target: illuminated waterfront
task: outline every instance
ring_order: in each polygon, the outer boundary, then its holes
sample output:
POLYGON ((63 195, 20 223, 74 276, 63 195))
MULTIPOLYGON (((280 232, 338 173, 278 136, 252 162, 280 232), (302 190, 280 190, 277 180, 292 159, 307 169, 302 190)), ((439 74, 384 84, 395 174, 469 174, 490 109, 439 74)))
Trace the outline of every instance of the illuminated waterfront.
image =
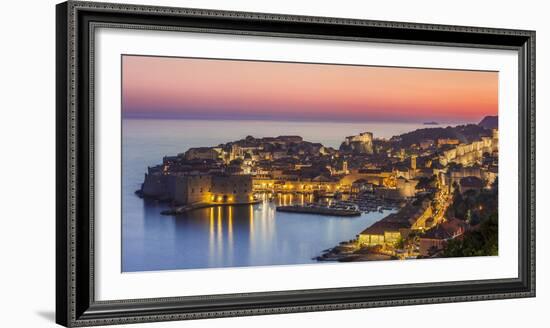
MULTIPOLYGON (((375 212, 352 218, 335 217, 275 212, 275 205, 291 204, 291 195, 274 202, 241 207, 236 206, 201 209, 176 217, 160 215, 162 210, 168 209, 167 205, 154 202, 145 202, 134 194, 143 180, 144 168, 157 162, 162 156, 185 151, 189 147, 217 143, 242 134, 254 133, 258 128, 257 122, 211 122, 207 125, 202 121, 125 120, 123 144, 123 230, 123 271, 132 271, 197 268, 312 263, 318 263, 313 258, 322 251, 344 240, 355 238, 358 232, 383 217, 383 213, 375 212), (224 134, 217 136, 216 131, 223 128, 224 134), (198 131, 208 131, 199 137, 198 131)), ((384 130, 387 124, 372 125, 344 123, 272 123, 262 129, 262 133, 275 135, 302 128, 302 134, 306 134, 312 140, 318 140, 330 144, 338 143, 343 135, 354 130, 367 127, 373 130, 384 130), (334 134, 334 142, 329 138, 334 134)), ((399 130, 412 129, 415 124, 392 125, 399 130)), ((292 203, 302 201, 294 195, 292 203)))
MULTIPOLYGON (((400 259, 462 255, 464 247, 447 250, 440 240, 466 234, 472 223, 483 222, 488 236, 494 236, 496 220, 498 129, 489 130, 473 124, 429 131, 445 132, 446 138, 427 139, 412 131, 413 141, 403 141, 402 135, 392 139, 373 139, 372 131, 345 137, 338 150, 322 146, 335 144, 333 137, 360 128, 379 130, 386 124, 314 123, 240 121, 187 121, 129 120, 123 122, 123 181, 122 206, 123 272, 138 271, 211 268, 314 263, 318 261, 360 261, 378 259, 400 259), (278 136, 283 130, 300 133, 319 143, 312 143, 297 135, 256 138, 252 136, 259 126, 263 134, 278 136), (452 133, 460 133, 471 142, 460 142, 452 133), (313 197, 330 202, 317 205, 313 197), (238 139, 224 144, 221 138, 238 139), (459 218, 447 216, 449 210, 453 211, 459 218), (440 231, 449 234, 440 238, 440 231)), ((475 250, 492 256, 498 253, 492 237, 475 250)), ((469 234, 468 243, 479 245, 473 234, 469 234)), ((393 133, 410 125, 395 125, 393 133)))

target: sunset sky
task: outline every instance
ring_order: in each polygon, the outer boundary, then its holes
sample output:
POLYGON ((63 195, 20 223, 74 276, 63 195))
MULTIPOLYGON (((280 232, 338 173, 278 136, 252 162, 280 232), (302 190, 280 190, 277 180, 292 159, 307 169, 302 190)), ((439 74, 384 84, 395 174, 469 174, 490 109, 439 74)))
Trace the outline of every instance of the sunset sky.
POLYGON ((125 118, 233 119, 242 120, 325 121, 357 122, 361 121, 410 122, 436 121, 443 123, 479 122, 485 115, 498 115, 498 72, 443 70, 362 66, 289 63, 138 56, 122 56, 122 78, 123 114, 125 118))

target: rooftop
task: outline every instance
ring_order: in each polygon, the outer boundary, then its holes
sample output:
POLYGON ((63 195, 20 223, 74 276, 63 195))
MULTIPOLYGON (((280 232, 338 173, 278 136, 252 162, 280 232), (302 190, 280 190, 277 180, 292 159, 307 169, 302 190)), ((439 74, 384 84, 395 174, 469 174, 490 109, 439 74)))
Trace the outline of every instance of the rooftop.
POLYGON ((385 231, 399 231, 399 229, 409 229, 412 225, 412 221, 424 211, 429 203, 430 202, 423 202, 420 206, 416 206, 409 204, 402 208, 399 212, 391 214, 362 231, 361 234, 374 234, 379 235, 384 234, 385 231))
POLYGON ((468 224, 462 220, 454 218, 440 224, 434 228, 427 231, 421 238, 430 239, 440 239, 442 240, 454 238, 457 234, 462 234, 466 228, 467 228, 468 224))

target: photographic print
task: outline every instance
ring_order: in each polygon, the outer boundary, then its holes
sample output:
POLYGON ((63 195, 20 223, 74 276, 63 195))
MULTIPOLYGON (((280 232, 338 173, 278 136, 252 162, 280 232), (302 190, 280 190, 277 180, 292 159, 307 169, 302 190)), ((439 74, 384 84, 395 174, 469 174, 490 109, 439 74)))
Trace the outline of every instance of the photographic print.
POLYGON ((241 60, 229 59, 122 55, 122 272, 306 264, 390 260, 409 260, 498 255, 498 71, 485 71, 241 60))

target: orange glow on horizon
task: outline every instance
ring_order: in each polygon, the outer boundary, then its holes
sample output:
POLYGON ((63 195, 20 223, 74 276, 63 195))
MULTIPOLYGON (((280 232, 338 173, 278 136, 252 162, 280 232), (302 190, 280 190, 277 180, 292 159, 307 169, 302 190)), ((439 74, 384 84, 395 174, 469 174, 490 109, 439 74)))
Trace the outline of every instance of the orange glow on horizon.
POLYGON ((350 121, 364 120, 389 121, 408 121, 439 120, 443 122, 456 121, 469 121, 476 122, 485 116, 498 114, 498 72, 340 65, 203 59, 136 56, 123 56, 123 110, 125 116, 161 116, 191 118, 220 118, 286 120, 327 120, 350 121))

